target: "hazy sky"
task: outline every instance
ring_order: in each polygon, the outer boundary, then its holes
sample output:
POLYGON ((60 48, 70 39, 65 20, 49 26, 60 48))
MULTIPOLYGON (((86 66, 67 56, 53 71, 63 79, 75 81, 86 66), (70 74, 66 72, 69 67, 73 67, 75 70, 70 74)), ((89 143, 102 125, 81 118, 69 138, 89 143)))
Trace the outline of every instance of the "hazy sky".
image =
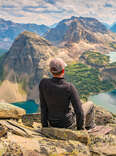
POLYGON ((15 22, 22 23, 31 23, 42 24, 51 25, 58 22, 63 19, 65 18, 69 18, 72 16, 79 16, 90 17, 94 17, 101 21, 106 23, 111 24, 114 22, 116 22, 116 0, 0 0, 0 18, 3 18, 7 20, 11 20, 15 22))

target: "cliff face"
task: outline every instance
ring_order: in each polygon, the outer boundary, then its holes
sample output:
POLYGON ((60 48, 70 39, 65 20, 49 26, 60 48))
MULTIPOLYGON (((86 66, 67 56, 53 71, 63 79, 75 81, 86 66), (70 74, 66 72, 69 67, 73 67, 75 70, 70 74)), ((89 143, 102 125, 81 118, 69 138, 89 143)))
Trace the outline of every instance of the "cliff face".
POLYGON ((34 95, 36 100, 37 99, 39 95, 38 90, 38 84, 40 80, 43 76, 48 74, 48 65, 47 67, 50 58, 54 56, 55 56, 55 52, 53 51, 55 48, 48 41, 41 37, 33 33, 29 32, 25 32, 17 37, 12 46, 1 62, 1 66, 3 69, 4 77, 2 83, 0 87, 0 92, 2 92, 2 95, 6 95, 6 97, 4 100, 6 100, 9 102, 21 101, 25 100, 29 98, 33 98, 34 95), (6 79, 9 84, 7 86, 8 91, 9 89, 9 93, 3 88, 4 82, 6 79), (18 95, 14 96, 14 101, 13 100, 13 94, 15 94, 16 90, 14 92, 13 89, 17 88, 18 95), (19 97, 21 93, 22 97, 18 98, 19 97), (11 83, 15 84, 13 87, 11 83), (10 96, 9 100, 7 97, 10 96), (19 86, 18 88, 15 86, 19 86))

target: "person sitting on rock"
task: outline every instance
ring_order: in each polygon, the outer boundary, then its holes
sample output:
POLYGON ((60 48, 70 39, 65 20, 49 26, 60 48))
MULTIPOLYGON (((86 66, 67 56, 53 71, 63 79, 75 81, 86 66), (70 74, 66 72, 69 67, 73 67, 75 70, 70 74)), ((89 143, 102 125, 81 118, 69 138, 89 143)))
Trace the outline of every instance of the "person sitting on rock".
POLYGON ((62 59, 58 58, 55 58, 51 60, 49 64, 50 70, 53 76, 52 78, 43 78, 40 82, 39 87, 40 99, 41 119, 42 127, 46 127, 50 126, 60 128, 66 128, 73 129, 77 128, 79 130, 92 128, 94 125, 94 106, 92 102, 88 102, 82 105, 81 101, 80 100, 78 92, 74 85, 72 83, 68 82, 64 79, 64 70, 67 65, 66 64, 62 59))

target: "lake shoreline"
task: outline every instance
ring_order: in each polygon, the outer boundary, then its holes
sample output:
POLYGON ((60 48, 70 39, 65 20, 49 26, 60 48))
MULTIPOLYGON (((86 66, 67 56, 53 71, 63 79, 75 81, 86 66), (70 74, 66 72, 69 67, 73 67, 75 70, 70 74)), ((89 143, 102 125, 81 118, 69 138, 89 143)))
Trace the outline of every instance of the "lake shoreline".
POLYGON ((110 92, 98 93, 100 94, 89 96, 88 100, 93 102, 95 104, 99 106, 102 106, 103 107, 110 112, 114 114, 116 114, 116 102, 115 104, 116 98, 116 89, 114 90, 113 90, 110 92))

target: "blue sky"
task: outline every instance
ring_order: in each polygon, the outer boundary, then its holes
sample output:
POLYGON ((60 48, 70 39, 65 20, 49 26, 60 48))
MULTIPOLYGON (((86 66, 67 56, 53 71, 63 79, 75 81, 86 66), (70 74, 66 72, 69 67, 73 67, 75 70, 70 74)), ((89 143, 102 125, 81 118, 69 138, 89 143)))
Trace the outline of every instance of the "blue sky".
POLYGON ((116 22, 116 0, 0 0, 0 18, 3 18, 7 20, 11 20, 18 23, 31 23, 42 24, 51 25, 58 22, 63 19, 65 18, 69 18, 72 16, 79 16, 90 17, 94 17, 103 22, 110 24, 116 22))

